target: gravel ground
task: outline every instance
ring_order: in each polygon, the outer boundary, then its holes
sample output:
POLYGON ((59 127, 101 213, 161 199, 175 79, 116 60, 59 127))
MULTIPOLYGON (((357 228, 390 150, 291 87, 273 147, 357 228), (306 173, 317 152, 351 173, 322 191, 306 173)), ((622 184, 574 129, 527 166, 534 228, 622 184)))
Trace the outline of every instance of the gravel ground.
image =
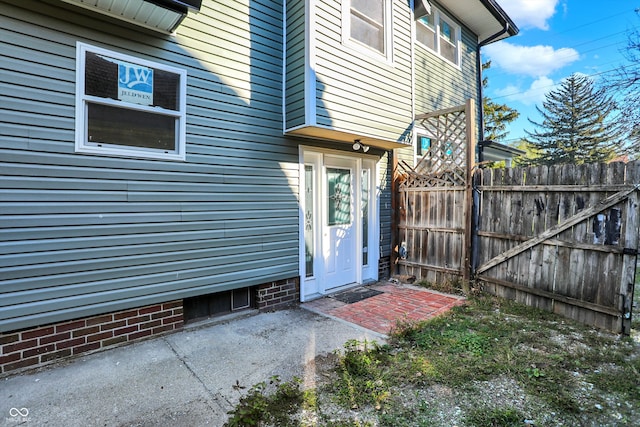
MULTIPOLYGON (((571 393, 580 404, 579 414, 570 416, 557 413, 548 403, 525 390, 518 382, 511 378, 501 377, 486 381, 471 382, 463 388, 455 389, 441 385, 434 385, 422 388, 418 387, 409 387, 393 390, 392 399, 401 406, 414 416, 415 426, 449 427, 454 426, 461 427, 470 425, 465 423, 465 416, 471 410, 478 407, 493 408, 511 407, 526 415, 520 426, 543 426, 547 427, 588 426, 598 427, 637 426, 640 419, 640 407, 632 403, 620 400, 617 396, 600 393, 580 372, 574 372, 578 386, 571 393)), ((384 424, 380 421, 384 412, 371 407, 346 409, 336 404, 333 396, 322 387, 337 375, 333 370, 336 365, 337 356, 316 358, 318 404, 321 415, 316 412, 305 411, 301 414, 302 426, 368 426, 395 425, 387 421, 394 417, 390 414, 384 424), (360 424, 353 424, 354 420, 360 424)), ((558 332, 553 341, 579 350, 579 332, 567 330, 567 334, 558 332)), ((619 345, 630 345, 634 347, 633 359, 640 357, 640 331, 635 330, 632 335, 633 341, 629 343, 620 340, 619 345)), ((601 372, 618 369, 615 365, 611 364, 600 367, 601 372)), ((638 379, 640 385, 640 373, 638 379)))

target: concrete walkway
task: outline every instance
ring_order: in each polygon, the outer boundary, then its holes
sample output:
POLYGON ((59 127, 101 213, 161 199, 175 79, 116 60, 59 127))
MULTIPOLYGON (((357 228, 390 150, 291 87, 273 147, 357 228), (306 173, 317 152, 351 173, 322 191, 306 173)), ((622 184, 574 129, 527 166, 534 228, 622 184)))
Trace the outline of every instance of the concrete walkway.
POLYGON ((222 426, 228 417, 227 412, 235 406, 241 394, 232 387, 237 383, 247 388, 278 374, 284 381, 298 375, 308 385, 314 385, 316 372, 314 360, 316 356, 329 354, 350 339, 366 339, 384 342, 384 336, 348 323, 316 314, 304 309, 293 309, 272 313, 260 313, 197 329, 189 329, 170 335, 90 355, 36 371, 0 379, 0 425, 55 426, 222 426))
POLYGON ((330 297, 303 304, 301 308, 269 313, 247 313, 242 316, 189 328, 174 334, 86 356, 33 371, 0 378, 0 425, 55 426, 222 426, 241 395, 250 387, 277 374, 285 381, 295 376, 302 378, 306 386, 313 386, 316 380, 316 357, 332 353, 350 339, 384 341, 389 328, 398 320, 419 320, 433 316, 461 303, 463 299, 432 292, 419 288, 384 283, 370 287, 382 292, 359 302, 347 304, 330 297), (239 392, 233 388, 237 383, 247 388, 239 392))

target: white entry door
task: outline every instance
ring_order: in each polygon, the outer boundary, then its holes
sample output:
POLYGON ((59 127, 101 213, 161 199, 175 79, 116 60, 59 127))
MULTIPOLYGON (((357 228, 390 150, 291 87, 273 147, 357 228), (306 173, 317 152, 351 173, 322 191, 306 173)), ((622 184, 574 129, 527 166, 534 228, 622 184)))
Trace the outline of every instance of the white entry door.
POLYGON ((322 219, 325 291, 356 282, 357 276, 357 267, 356 260, 358 256, 356 242, 355 190, 356 186, 355 178, 356 164, 354 160, 348 159, 341 159, 325 156, 323 183, 325 187, 323 193, 325 199, 323 205, 325 211, 322 219))
POLYGON ((326 294, 348 285, 377 280, 380 231, 377 211, 378 201, 376 189, 376 159, 371 156, 358 157, 341 152, 302 148, 301 174, 300 245, 301 297, 304 301, 326 294))

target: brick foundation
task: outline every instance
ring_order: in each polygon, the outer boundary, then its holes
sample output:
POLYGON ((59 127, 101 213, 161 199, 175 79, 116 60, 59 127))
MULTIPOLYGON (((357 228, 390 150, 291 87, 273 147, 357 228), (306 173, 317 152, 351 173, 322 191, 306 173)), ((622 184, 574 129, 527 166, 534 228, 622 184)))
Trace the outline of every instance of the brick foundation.
MULTIPOLYGON (((175 301, 73 320, 24 330, 0 333, 0 375, 43 366, 54 361, 78 355, 114 347, 138 340, 157 336, 182 329, 184 323, 182 299, 175 301)), ((300 299, 300 284, 299 277, 272 282, 256 286, 256 305, 259 310, 274 310, 286 308, 299 303, 300 299)))
POLYGON ((55 360, 93 351, 110 348, 125 343, 162 334, 181 329, 183 325, 183 305, 181 300, 79 319, 51 325, 0 334, 0 374, 44 365, 55 360))
POLYGON ((390 261, 390 257, 386 256, 379 259, 378 276, 379 280, 387 279, 391 277, 390 261))
POLYGON ((276 310, 286 308, 299 303, 300 299, 300 284, 299 277, 292 278, 268 283, 258 286, 256 303, 259 310, 276 310))

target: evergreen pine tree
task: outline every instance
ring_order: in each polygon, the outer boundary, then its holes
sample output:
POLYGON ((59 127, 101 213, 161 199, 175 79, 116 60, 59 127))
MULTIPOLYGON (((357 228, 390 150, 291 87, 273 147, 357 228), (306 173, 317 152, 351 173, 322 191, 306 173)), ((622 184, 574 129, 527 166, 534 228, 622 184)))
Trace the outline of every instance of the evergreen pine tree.
POLYGON ((620 132, 616 125, 608 121, 616 108, 616 104, 604 88, 596 89, 592 80, 586 76, 574 74, 566 79, 559 88, 548 93, 542 107, 535 107, 543 118, 542 124, 529 119, 538 129, 533 132, 525 131, 528 136, 526 140, 539 155, 535 158, 530 160, 530 164, 555 164, 564 163, 577 164, 603 162, 610 160, 616 155, 616 149, 619 144, 620 132))
MULTIPOLYGON (((626 134, 628 139, 624 147, 625 153, 632 155, 634 157, 640 157, 640 30, 636 27, 627 33, 628 39, 628 44, 624 53, 628 63, 623 66, 618 68, 613 76, 607 79, 606 84, 609 89, 617 93, 616 97, 623 113, 619 118, 619 123, 621 127, 626 134)), ((640 7, 635 9, 636 15, 640 15, 640 7)))

